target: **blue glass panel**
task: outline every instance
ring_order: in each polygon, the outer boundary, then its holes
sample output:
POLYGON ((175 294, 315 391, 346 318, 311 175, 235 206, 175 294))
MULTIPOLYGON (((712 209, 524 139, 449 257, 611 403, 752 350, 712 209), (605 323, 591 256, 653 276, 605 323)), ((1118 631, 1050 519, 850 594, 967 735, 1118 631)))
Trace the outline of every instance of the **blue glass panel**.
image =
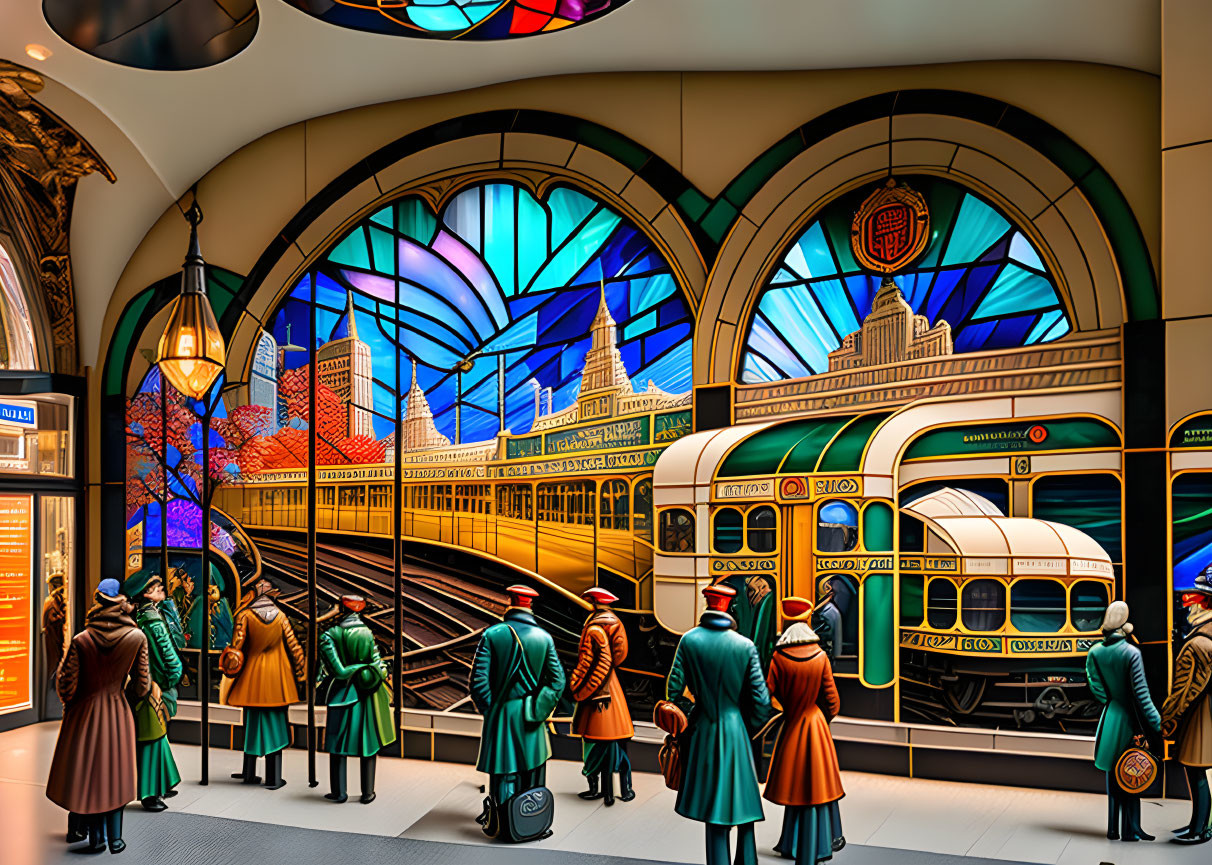
POLYGON ((486 352, 495 352, 511 348, 519 348, 534 345, 538 339, 538 313, 534 313, 511 323, 507 328, 485 344, 482 350, 486 352))
POLYGON ((568 240, 538 273, 531 286, 533 291, 559 287, 571 283, 575 274, 581 271, 602 246, 622 217, 610 211, 602 210, 592 216, 587 224, 568 240))
POLYGON ((342 265, 348 265, 370 270, 370 259, 363 230, 360 225, 351 231, 349 235, 337 244, 328 255, 329 260, 342 265))
POLYGON ((373 255, 374 269, 387 274, 393 273, 395 267, 394 256, 394 240, 393 236, 373 226, 368 227, 373 255))
POLYGON ((549 224, 546 210, 526 190, 519 190, 517 206, 518 210, 516 246, 518 277, 518 291, 525 290, 546 260, 549 249, 547 229, 549 224))
POLYGON ((373 214, 370 218, 371 222, 382 226, 390 230, 395 228, 395 220, 394 205, 390 205, 373 214))
POLYGON ((406 10, 410 21, 417 26, 427 31, 440 32, 452 31, 465 29, 471 23, 469 18, 456 6, 428 7, 420 5, 413 5, 406 10))
POLYGON ((780 371, 778 378, 796 378, 810 375, 813 371, 806 366, 785 342, 781 333, 775 331, 763 315, 754 316, 748 345, 753 349, 761 353, 777 365, 780 371))
POLYGON ((656 327, 657 319, 655 311, 651 311, 639 318, 634 320, 623 326, 623 339, 628 340, 640 336, 656 327))
POLYGON ((964 199, 942 261, 943 266, 974 260, 983 253, 1006 232, 1010 226, 1008 221, 988 205, 970 193, 964 199))
POLYGON ((1027 266, 1042 271, 1046 270, 1040 257, 1028 239, 1020 232, 1015 232, 1010 244, 1009 253, 1011 258, 1027 266))
POLYGON ((1014 265, 1007 265, 976 310, 975 317, 981 318, 1014 314, 1018 312, 1049 306, 1056 303, 1055 291, 1046 278, 1022 269, 1014 265))
POLYGON ((461 192, 448 203, 443 215, 443 222, 448 229, 460 237, 469 245, 478 251, 481 247, 481 230, 482 222, 481 199, 481 187, 476 186, 461 192))
POLYGON ((639 369, 632 375, 633 388, 640 391, 646 388, 649 380, 664 382, 662 388, 671 393, 682 393, 690 390, 692 386, 691 355, 691 345, 689 340, 683 339, 676 346, 649 365, 639 369))
POLYGON ((826 241, 823 230, 819 222, 813 222, 789 250, 783 265, 804 279, 826 276, 836 273, 836 266, 826 241))
POLYGON ((560 187, 552 191, 547 202, 551 215, 551 248, 555 249, 568 238, 589 216, 597 206, 596 202, 579 192, 567 187, 560 187))
POLYGON ((742 382, 747 383, 758 383, 774 381, 784 378, 784 374, 774 368, 763 359, 751 351, 747 351, 744 357, 742 373, 742 382))
POLYGON ((630 299, 630 313, 634 315, 655 306, 676 292, 676 285, 671 274, 667 273, 662 273, 646 278, 632 280, 629 287, 630 299))
POLYGON ((1063 312, 1058 309, 1043 314, 1026 339, 1026 344, 1033 344, 1042 341, 1045 335, 1054 324, 1059 320, 1063 318, 1063 312))
POLYGON ((482 336, 492 335, 496 329, 482 300, 463 276, 446 262, 427 249, 407 240, 401 240, 399 254, 400 274, 409 281, 428 289, 435 295, 443 300, 451 313, 459 313, 466 317, 477 333, 482 336))
POLYGON ((811 283, 811 290, 827 316, 841 336, 857 330, 860 324, 856 317, 845 287, 841 281, 832 279, 811 283))
POLYGON ((486 189, 485 202, 485 227, 484 257, 506 296, 512 296, 516 291, 515 260, 516 229, 515 212, 516 187, 503 184, 493 184, 486 189))

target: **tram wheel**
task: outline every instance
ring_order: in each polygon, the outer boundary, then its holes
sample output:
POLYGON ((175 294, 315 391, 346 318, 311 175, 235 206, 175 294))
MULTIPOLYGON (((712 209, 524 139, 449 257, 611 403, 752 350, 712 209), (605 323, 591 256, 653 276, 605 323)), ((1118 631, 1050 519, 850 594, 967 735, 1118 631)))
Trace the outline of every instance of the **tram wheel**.
POLYGON ((948 706, 957 714, 968 715, 975 711, 984 696, 986 680, 982 678, 960 676, 951 681, 943 680, 943 697, 948 706))

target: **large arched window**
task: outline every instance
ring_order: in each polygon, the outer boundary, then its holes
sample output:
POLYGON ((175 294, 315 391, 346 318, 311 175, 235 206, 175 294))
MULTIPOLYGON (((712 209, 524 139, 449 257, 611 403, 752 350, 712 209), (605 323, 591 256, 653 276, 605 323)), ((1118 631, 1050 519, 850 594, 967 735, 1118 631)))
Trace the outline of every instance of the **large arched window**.
MULTIPOLYGON (((1045 342, 1061 337, 1071 329, 1062 299, 1036 248, 1008 217, 980 196, 948 180, 927 176, 902 178, 925 197, 930 213, 930 238, 924 250, 909 269, 894 278, 914 313, 925 316, 932 327, 942 320, 950 324, 955 352, 1008 348, 1045 342)), ((856 210, 873 189, 868 184, 829 203, 789 246, 761 291, 753 313, 741 363, 742 382, 751 383, 806 377, 829 370, 829 353, 839 348, 847 335, 858 331, 870 311, 882 277, 863 270, 855 260, 850 247, 851 224, 856 210)))

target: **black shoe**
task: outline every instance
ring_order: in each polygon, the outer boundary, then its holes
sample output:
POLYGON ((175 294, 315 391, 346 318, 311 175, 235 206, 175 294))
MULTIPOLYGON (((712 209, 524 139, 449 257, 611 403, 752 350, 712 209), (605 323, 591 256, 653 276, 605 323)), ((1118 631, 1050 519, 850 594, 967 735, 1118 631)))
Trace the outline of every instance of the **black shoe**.
POLYGON ((1120 837, 1118 831, 1113 830, 1109 830, 1106 835, 1108 840, 1117 841, 1120 837))
POLYGON ((377 756, 360 758, 360 782, 361 794, 359 801, 363 804, 369 804, 375 800, 376 794, 374 788, 377 756))
POLYGON ((613 785, 613 773, 608 771, 601 772, 601 786, 605 807, 613 806, 615 799, 613 785))
POLYGON ((777 854, 784 859, 795 859, 794 854, 788 853, 783 851, 779 843, 776 843, 772 849, 777 854))
POLYGON ((584 800, 595 800, 603 797, 599 789, 599 777, 596 773, 595 775, 588 776, 588 790, 578 793, 577 796, 584 800))
POLYGON ((105 817, 106 831, 110 853, 115 854, 123 852, 127 846, 122 837, 123 808, 119 808, 111 812, 105 817))
POLYGON ((165 811, 168 807, 160 796, 152 796, 141 799, 141 804, 144 810, 155 813, 165 811))
POLYGON ((91 854, 103 853, 106 848, 105 831, 106 815, 102 814, 85 816, 89 843, 87 847, 83 848, 83 852, 91 854))
POLYGON ((173 789, 163 794, 162 798, 166 799, 174 797, 178 795, 178 790, 173 789))
POLYGON ((330 780, 330 793, 324 795, 324 798, 339 804, 346 802, 348 798, 346 790, 347 770, 346 756, 330 754, 329 768, 330 780))
POLYGON ((632 779, 630 770, 626 770, 619 773, 619 784, 620 786, 619 799, 624 802, 632 801, 635 797, 635 793, 632 786, 632 779))
POLYGON ((282 751, 278 751, 266 756, 266 777, 264 785, 267 789, 274 790, 281 789, 286 783, 282 777, 282 751))
POLYGON ((831 848, 833 852, 840 852, 846 845, 846 840, 844 836, 840 836, 833 839, 831 848))
POLYGON ((245 784, 260 784, 262 779, 255 774, 257 755, 245 754, 243 758, 243 772, 231 774, 231 778, 240 780, 245 784))
POLYGON ((1209 829, 1195 835, 1181 836, 1177 836, 1171 839, 1172 843, 1184 845, 1196 845, 1205 843, 1212 840, 1212 829, 1209 829))
POLYGON ((66 844, 75 844, 88 839, 87 823, 85 819, 80 815, 73 812, 68 812, 68 826, 65 838, 66 844))

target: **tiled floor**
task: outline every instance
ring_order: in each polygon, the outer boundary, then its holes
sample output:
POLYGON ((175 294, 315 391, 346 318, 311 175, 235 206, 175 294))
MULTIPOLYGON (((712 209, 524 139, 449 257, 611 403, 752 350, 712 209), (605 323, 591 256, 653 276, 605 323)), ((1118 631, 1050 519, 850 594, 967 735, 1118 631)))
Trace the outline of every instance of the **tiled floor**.
MULTIPOLYGON (((1157 843, 1117 844, 1104 840, 1105 800, 1101 796, 906 779, 859 773, 843 773, 847 796, 841 805, 846 837, 855 848, 835 857, 837 864, 871 860, 871 847, 1012 861, 1066 865, 1188 865, 1210 861, 1212 847, 1185 848, 1162 842, 1171 828, 1186 822, 1189 806, 1185 801, 1146 801, 1143 825, 1160 837, 1157 843)), ((486 843, 472 819, 480 810, 484 778, 470 766, 389 759, 378 762, 378 801, 366 807, 352 800, 338 807, 322 798, 326 782, 326 756, 319 755, 320 788, 307 788, 305 751, 289 751, 285 761, 286 788, 276 791, 241 786, 227 777, 240 766, 240 753, 216 749, 211 752, 211 785, 198 785, 199 749, 176 745, 175 752, 185 781, 171 804, 173 812, 343 832, 465 844, 486 843)), ((607 809, 598 802, 585 802, 573 795, 583 787, 578 764, 555 761, 549 764, 548 785, 558 795, 554 835, 533 847, 675 862, 702 862, 702 827, 673 813, 674 795, 656 775, 636 774, 636 800, 607 809)), ((38 863, 50 847, 60 848, 64 813, 45 799, 43 788, 58 727, 44 724, 0 734, 0 810, 5 826, 17 826, 15 858, 0 857, 5 862, 38 863)), ((763 862, 778 862, 770 850, 778 834, 781 809, 768 805, 766 821, 757 828, 763 862)), ((357 786, 356 763, 350 762, 350 781, 357 786)))

